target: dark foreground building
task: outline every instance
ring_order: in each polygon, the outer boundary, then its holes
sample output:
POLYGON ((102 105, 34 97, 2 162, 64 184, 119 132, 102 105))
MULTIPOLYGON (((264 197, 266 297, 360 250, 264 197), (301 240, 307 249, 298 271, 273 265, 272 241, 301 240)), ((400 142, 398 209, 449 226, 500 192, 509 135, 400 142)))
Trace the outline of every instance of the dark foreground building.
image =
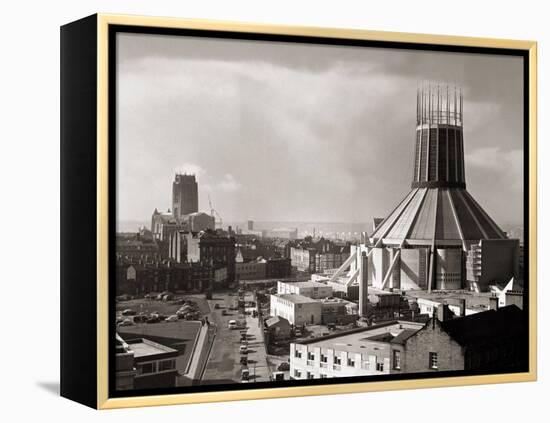
POLYGON ((438 317, 430 320, 423 329, 413 334, 407 339, 401 339, 401 348, 406 358, 403 369, 406 372, 418 372, 452 370, 480 371, 487 372, 526 371, 528 362, 528 334, 526 329, 524 313, 517 306, 514 305, 457 318, 445 318, 449 314, 439 310, 438 317))

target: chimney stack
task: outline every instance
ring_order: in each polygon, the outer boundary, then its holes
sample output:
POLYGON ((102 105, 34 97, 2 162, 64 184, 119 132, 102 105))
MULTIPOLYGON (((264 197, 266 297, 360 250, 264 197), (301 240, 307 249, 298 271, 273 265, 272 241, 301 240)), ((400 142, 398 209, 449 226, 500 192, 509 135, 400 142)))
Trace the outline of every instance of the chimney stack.
POLYGON ((361 255, 360 267, 360 271, 359 276, 360 276, 359 285, 359 314, 362 318, 367 316, 368 300, 368 260, 367 255, 364 250, 361 255))
POLYGON ((451 310, 449 308, 447 304, 441 304, 441 305, 437 307, 435 312, 434 314, 439 321, 443 322, 449 319, 453 314, 451 310))
POLYGON ((489 298, 489 309, 492 310, 498 310, 499 308, 499 299, 497 296, 493 296, 489 298))

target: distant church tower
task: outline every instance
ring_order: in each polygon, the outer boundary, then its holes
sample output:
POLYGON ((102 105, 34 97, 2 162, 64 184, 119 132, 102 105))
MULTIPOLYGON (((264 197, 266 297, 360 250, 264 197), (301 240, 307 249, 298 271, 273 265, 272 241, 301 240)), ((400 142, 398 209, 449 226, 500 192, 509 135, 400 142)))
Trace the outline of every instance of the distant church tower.
POLYGON ((195 175, 180 174, 176 174, 173 184, 172 197, 172 209, 174 218, 179 219, 184 215, 198 212, 198 188, 195 175))

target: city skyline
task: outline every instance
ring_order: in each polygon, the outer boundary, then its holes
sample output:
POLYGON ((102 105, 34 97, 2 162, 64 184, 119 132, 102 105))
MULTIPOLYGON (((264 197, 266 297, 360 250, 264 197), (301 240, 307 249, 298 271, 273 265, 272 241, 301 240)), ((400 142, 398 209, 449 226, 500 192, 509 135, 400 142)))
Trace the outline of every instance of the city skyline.
POLYGON ((466 175, 468 188, 499 224, 523 223, 522 60, 503 56, 473 55, 395 50, 284 44, 158 36, 119 35, 118 172, 118 220, 146 221, 155 207, 164 210, 170 208, 170 185, 175 172, 195 173, 199 187, 199 210, 209 212, 208 194, 226 221, 301 221, 367 223, 374 217, 385 216, 410 187, 416 90, 421 80, 454 81, 464 90, 466 175), (494 196, 494 184, 500 180, 501 191, 494 196), (391 163, 383 160, 391 154, 391 163))

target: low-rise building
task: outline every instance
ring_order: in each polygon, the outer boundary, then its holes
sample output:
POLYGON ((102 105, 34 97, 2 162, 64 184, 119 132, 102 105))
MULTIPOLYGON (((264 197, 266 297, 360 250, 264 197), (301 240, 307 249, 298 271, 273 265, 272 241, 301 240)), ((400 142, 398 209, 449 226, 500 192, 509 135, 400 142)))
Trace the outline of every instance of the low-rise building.
POLYGON ((137 371, 134 366, 134 352, 129 347, 127 343, 116 333, 115 354, 115 382, 116 390, 127 390, 134 389, 134 382, 137 371))
POLYGON ((348 259, 350 252, 349 245, 338 245, 332 241, 322 238, 318 240, 305 240, 299 245, 290 247, 290 255, 292 266, 299 271, 314 273, 321 273, 331 269, 337 269, 348 259))
POLYGON ((144 338, 129 339, 125 341, 117 335, 117 359, 116 364, 117 388, 122 389, 142 389, 175 387, 177 375, 176 362, 178 351, 174 349, 160 344, 144 338))
POLYGON ((279 316, 275 316, 265 320, 265 327, 268 334, 269 340, 282 340, 290 338, 291 332, 291 326, 290 322, 286 319, 279 316))
POLYGON ((457 316, 464 316, 498 308, 498 297, 491 292, 477 293, 462 290, 458 291, 453 290, 449 291, 408 291, 405 295, 409 302, 417 304, 419 314, 424 314, 431 317, 436 309, 443 305, 447 305, 450 310, 457 316))
POLYGON ((491 310, 462 317, 453 317, 446 306, 441 306, 427 323, 400 321, 393 321, 336 334, 294 343, 290 347, 290 367, 291 377, 295 379, 308 379, 332 377, 363 376, 382 374, 454 371, 461 370, 491 372, 516 371, 526 371, 528 363, 528 335, 525 324, 525 317, 519 308, 513 305, 495 310, 491 310))
POLYGON ((514 371, 526 371, 528 363, 528 339, 523 312, 517 307, 513 305, 457 318, 442 318, 439 312, 439 318, 433 318, 419 331, 405 342, 404 347, 406 354, 404 369, 407 373, 418 372, 436 372, 450 370, 484 371, 491 372, 514 371))
POLYGON ((323 283, 332 288, 333 296, 350 300, 359 300, 359 284, 356 282, 352 284, 348 283, 349 276, 339 276, 331 280, 334 273, 334 270, 322 273, 316 273, 311 275, 311 281, 323 283))
POLYGON ((215 268, 201 263, 178 263, 168 260, 148 262, 141 260, 125 260, 118 258, 116 264, 116 291, 117 295, 127 294, 133 296, 142 296, 149 293, 166 291, 175 292, 194 292, 220 288, 224 287, 228 279, 228 272, 226 267, 219 267, 215 268))
POLYGON ((354 329, 343 333, 324 336, 290 344, 290 377, 294 379, 311 379, 341 377, 379 375, 402 372, 401 354, 402 348, 401 344, 403 338, 422 329, 423 324, 419 323, 402 321, 391 321, 376 325, 354 329))
POLYGON ((326 298, 332 296, 332 288, 323 283, 310 281, 289 282, 283 281, 277 281, 277 294, 296 294, 315 299, 326 298))
POLYGON ((236 262, 235 267, 236 275, 238 280, 245 280, 266 279, 266 261, 262 259, 257 260, 246 262, 236 262))
POLYGON ((338 298, 330 297, 328 298, 320 299, 322 315, 322 324, 336 323, 339 324, 348 324, 356 321, 358 317, 357 312, 357 304, 338 298))
POLYGON ((235 245, 235 241, 233 237, 229 237, 215 231, 209 230, 198 232, 178 231, 173 233, 170 238, 169 247, 169 258, 179 263, 199 263, 203 266, 215 268, 227 268, 227 282, 232 283, 235 279, 235 260, 236 256, 235 245))
POLYGON ((284 258, 271 258, 267 260, 266 265, 266 278, 286 278, 290 277, 292 273, 291 262, 290 258, 284 258))
POLYGON ((270 315, 282 317, 288 320, 293 325, 298 326, 308 324, 321 324, 321 303, 318 301, 301 295, 293 294, 273 294, 270 298, 270 315))

